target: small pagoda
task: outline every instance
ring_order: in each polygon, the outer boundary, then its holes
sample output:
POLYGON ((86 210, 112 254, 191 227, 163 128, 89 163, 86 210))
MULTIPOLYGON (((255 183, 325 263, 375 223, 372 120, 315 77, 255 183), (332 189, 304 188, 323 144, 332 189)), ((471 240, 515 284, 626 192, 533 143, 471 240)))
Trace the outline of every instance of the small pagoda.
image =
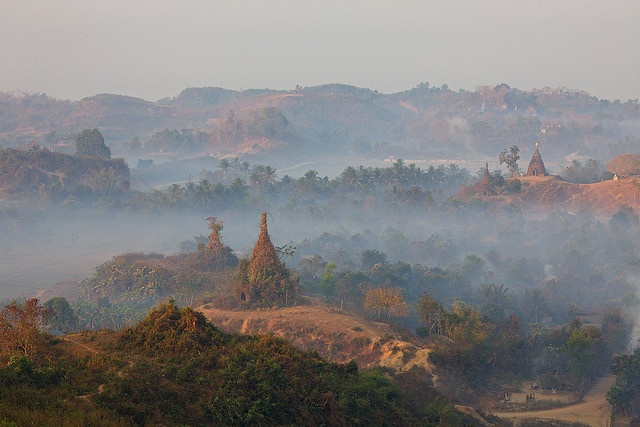
POLYGON ((547 174, 546 170, 539 151, 539 144, 536 140, 536 147, 532 159, 529 164, 527 171, 526 176, 546 176, 547 174))
POLYGON ((486 163, 485 170, 483 176, 480 181, 471 187, 473 192, 475 192, 475 195, 482 195, 486 196, 491 195, 496 195, 497 193, 494 185, 491 181, 491 179, 488 167, 488 163, 486 163))
POLYGON ((265 305, 288 305, 295 300, 297 292, 297 279, 290 276, 290 272, 279 259, 277 251, 270 238, 267 227, 267 213, 263 212, 261 216, 259 236, 250 258, 240 263, 237 278, 236 291, 238 299, 242 302, 256 302, 265 305))

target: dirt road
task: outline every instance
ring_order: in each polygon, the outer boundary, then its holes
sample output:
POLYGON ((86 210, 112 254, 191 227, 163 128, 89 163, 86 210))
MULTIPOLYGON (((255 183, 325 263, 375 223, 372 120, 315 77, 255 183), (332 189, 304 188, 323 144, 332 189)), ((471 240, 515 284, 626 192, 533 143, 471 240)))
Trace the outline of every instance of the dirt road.
POLYGON ((492 413, 504 419, 513 421, 515 426, 518 426, 520 421, 525 419, 556 420, 570 422, 581 423, 587 426, 598 427, 606 427, 610 426, 610 408, 608 403, 605 398, 605 395, 615 381, 615 376, 608 376, 599 379, 595 385, 588 392, 580 403, 575 404, 564 407, 547 410, 518 412, 494 412, 492 413))

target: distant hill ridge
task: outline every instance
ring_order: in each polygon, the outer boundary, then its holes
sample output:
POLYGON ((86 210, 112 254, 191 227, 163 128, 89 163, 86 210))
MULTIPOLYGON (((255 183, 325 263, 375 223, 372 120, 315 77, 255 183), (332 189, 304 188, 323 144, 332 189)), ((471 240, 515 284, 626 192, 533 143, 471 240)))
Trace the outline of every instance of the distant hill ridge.
MULTIPOLYGON (((350 156, 422 158, 494 158, 497 152, 514 144, 527 145, 539 138, 548 159, 561 158, 574 154, 606 160, 620 153, 636 151, 640 141, 640 111, 636 99, 624 102, 599 99, 583 91, 545 88, 526 92, 506 85, 478 87, 475 91, 453 91, 444 86, 439 88, 423 83, 406 91, 389 94, 342 84, 330 84, 312 87, 298 87, 292 90, 252 89, 239 91, 213 87, 187 88, 177 95, 154 102, 124 95, 100 94, 77 101, 59 100, 43 94, 22 94, 0 93, 0 147, 23 147, 32 143, 51 146, 73 139, 73 135, 86 128, 99 128, 108 144, 128 143, 135 138, 145 141, 164 129, 188 129, 211 132, 227 118, 270 107, 282 113, 288 122, 292 137, 288 139, 289 144, 269 144, 269 137, 260 144, 263 151, 296 149, 310 155, 338 149, 350 156)), ((220 149, 205 143, 201 148, 203 154, 220 149)), ((233 147, 224 149, 233 155, 233 147)), ((247 140, 240 145, 254 142, 247 140)))

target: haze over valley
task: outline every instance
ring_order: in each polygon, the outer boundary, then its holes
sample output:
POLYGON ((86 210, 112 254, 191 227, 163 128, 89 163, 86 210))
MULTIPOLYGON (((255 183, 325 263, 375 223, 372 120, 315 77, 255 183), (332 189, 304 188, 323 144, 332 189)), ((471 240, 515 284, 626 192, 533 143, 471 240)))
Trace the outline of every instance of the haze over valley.
POLYGON ((325 2, 187 2, 186 7, 174 2, 10 2, 0 15, 0 50, 8 59, 0 90, 0 425, 239 425, 424 426, 629 425, 640 415, 640 82, 639 3, 631 1, 514 3, 490 0, 480 5, 455 2, 325 2))

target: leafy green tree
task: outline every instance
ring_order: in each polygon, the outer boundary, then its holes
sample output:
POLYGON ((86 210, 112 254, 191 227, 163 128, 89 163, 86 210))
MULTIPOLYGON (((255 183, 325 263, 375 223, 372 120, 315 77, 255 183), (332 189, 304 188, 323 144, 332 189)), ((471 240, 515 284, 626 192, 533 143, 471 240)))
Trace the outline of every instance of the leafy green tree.
POLYGON ((574 183, 584 184, 597 182, 601 180, 602 172, 602 167, 600 161, 591 159, 587 159, 584 163, 579 160, 573 160, 569 166, 565 167, 561 175, 564 180, 574 183))
POLYGON ((620 354, 613 356, 610 369, 613 374, 616 375, 616 382, 606 394, 607 401, 617 410, 622 410, 626 415, 631 406, 631 402, 640 395, 640 348, 638 348, 631 354, 620 354))
POLYGON ((155 133, 145 145, 145 148, 158 152, 168 152, 172 151, 179 152, 191 152, 201 147, 201 142, 198 137, 200 136, 199 134, 195 135, 192 129, 173 130, 167 129, 162 130, 162 131, 155 133))
POLYGON ((639 225, 640 223, 639 217, 631 207, 626 205, 624 205, 619 208, 618 212, 613 215, 609 221, 609 225, 617 232, 622 232, 629 229, 630 227, 639 225))
POLYGON ((387 255, 376 249, 371 250, 365 250, 361 252, 361 265, 363 270, 367 270, 373 268, 377 264, 383 265, 387 263, 387 255))
POLYGON ((472 255, 466 255, 462 267, 462 272, 466 279, 473 283, 481 279, 485 271, 486 263, 483 259, 475 255, 471 254, 472 255))
POLYGON ((315 255, 312 257, 306 257, 301 260, 298 265, 300 277, 305 280, 312 281, 316 281, 321 272, 323 271, 327 264, 320 255, 315 255))
POLYGON ((429 328, 429 334, 434 332, 440 334, 440 330, 443 325, 443 319, 445 311, 441 303, 436 300, 431 296, 427 294, 423 294, 419 301, 417 309, 421 320, 425 322, 429 328))
POLYGON ((489 333, 490 326, 479 312, 470 306, 463 302, 458 300, 453 303, 451 312, 447 313, 446 326, 447 336, 461 345, 469 348, 479 344, 486 339, 489 333))
POLYGON ((48 310, 48 313, 46 319, 46 324, 66 334, 72 332, 77 331, 79 326, 79 319, 78 317, 65 297, 55 297, 50 299, 43 304, 44 308, 48 310))
POLYGON ((111 159, 111 151, 105 144, 104 139, 99 130, 94 128, 95 129, 86 129, 79 133, 75 138, 76 148, 76 155, 82 157, 93 157, 103 159, 111 159))
POLYGON ((332 295, 334 294, 337 281, 336 277, 334 273, 337 265, 333 262, 329 262, 326 266, 319 285, 325 294, 326 295, 332 295))
POLYGON ((477 310, 460 301, 454 301, 451 310, 438 310, 439 306, 430 304, 432 309, 437 313, 438 333, 453 340, 452 345, 438 349, 429 354, 429 358, 437 364, 453 370, 459 374, 463 374, 469 382, 477 384, 484 380, 491 370, 493 365, 488 363, 495 361, 496 351, 490 345, 493 328, 477 310))
POLYGON ((596 353, 596 344, 593 338, 599 338, 599 331, 595 330, 587 330, 590 328, 578 328, 573 329, 565 345, 564 351, 567 358, 567 368, 574 384, 580 387, 584 387, 587 379, 594 375, 597 354, 596 353))
POLYGON ((512 178, 518 171, 518 160, 520 159, 519 152, 519 147, 514 145, 510 147, 509 152, 505 149, 499 154, 498 158, 500 165, 506 164, 512 178))
POLYGON ((619 353, 626 350, 633 325, 633 321, 625 316, 622 307, 616 307, 614 308, 607 308, 603 315, 601 331, 602 329, 602 336, 607 345, 608 350, 613 353, 619 353))

